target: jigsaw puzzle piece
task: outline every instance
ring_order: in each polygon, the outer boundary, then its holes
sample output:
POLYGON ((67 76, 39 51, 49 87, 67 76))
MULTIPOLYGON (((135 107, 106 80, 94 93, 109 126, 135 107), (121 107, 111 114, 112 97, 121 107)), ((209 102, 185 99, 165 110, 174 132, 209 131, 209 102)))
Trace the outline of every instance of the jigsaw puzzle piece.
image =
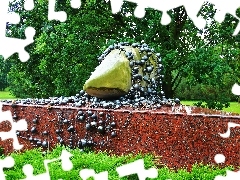
POLYGON ((62 150, 62 152, 60 158, 62 162, 62 168, 64 171, 68 171, 72 169, 73 167, 73 165, 70 159, 70 157, 74 156, 73 155, 67 151, 66 150, 62 150))
POLYGON ((13 137, 13 145, 14 149, 21 150, 19 149, 23 148, 23 145, 20 145, 16 134, 16 131, 27 131, 27 129, 28 125, 26 121, 22 119, 22 120, 17 121, 19 122, 14 122, 13 129, 12 127, 13 131, 14 132, 11 132, 13 136, 12 139, 13 137))
POLYGON ((221 137, 226 138, 230 137, 230 131, 231 133, 230 128, 234 127, 232 128, 236 127, 240 127, 240 124, 235 123, 231 122, 228 122, 228 129, 226 133, 222 133, 224 134, 219 133, 221 137))
POLYGON ((208 0, 208 1, 216 6, 217 10, 216 15, 215 13, 214 18, 217 22, 222 23, 224 21, 226 14, 230 14, 237 19, 238 19, 238 24, 233 34, 233 36, 235 36, 239 33, 240 29, 240 18, 236 15, 236 11, 240 6, 240 1, 238 0, 218 1, 220 0, 208 0))
POLYGON ((134 13, 135 17, 139 18, 143 18, 145 15, 145 8, 147 7, 146 2, 147 1, 140 1, 135 9, 134 13))
MULTIPOLYGON (((20 21, 20 16, 16 13, 13 12, 9 13, 9 14, 5 16, 6 19, 5 26, 7 21, 8 22, 12 24, 18 24, 20 21)), ((5 34, 4 35, 5 37, 5 34)))
MULTIPOLYGON (((240 86, 236 83, 235 83, 232 88, 232 93, 236 95, 240 96, 240 86)), ((240 28, 240 27, 239 26, 239 28, 240 28)))
POLYGON ((34 170, 31 164, 27 164, 25 165, 24 165, 22 169, 24 174, 27 177, 24 179, 20 179, 23 180, 51 180, 50 175, 48 169, 46 169, 46 172, 41 174, 35 175, 33 175, 33 170, 34 170))
POLYGON ((25 33, 26 38, 25 40, 14 38, 6 37, 6 23, 8 22, 14 24, 18 24, 20 21, 20 16, 16 13, 13 12, 9 13, 8 12, 9 0, 1 0, 0 3, 0 51, 0 55, 1 55, 6 59, 10 57, 12 55, 17 52, 19 55, 19 57, 22 62, 26 62, 29 58, 30 57, 28 53, 23 49, 29 44, 33 43, 33 37, 35 34, 35 32, 34 28, 30 27, 26 28, 25 33))
POLYGON ((27 128, 27 122, 24 120, 20 120, 20 122, 18 123, 13 122, 11 123, 12 127, 12 129, 8 132, 0 132, 0 136, 2 140, 11 139, 12 137, 13 141, 13 147, 15 150, 19 150, 23 148, 23 145, 20 144, 16 134, 17 129, 18 130, 23 131, 25 130, 26 132, 27 128))
POLYGON ((36 175, 33 174, 33 170, 34 170, 32 165, 30 164, 28 164, 24 165, 22 169, 24 174, 26 177, 27 178, 21 180, 40 180, 44 179, 45 180, 49 180, 51 179, 50 176, 48 165, 50 163, 60 160, 60 158, 57 158, 53 159, 49 160, 49 159, 43 161, 46 172, 44 173, 43 173, 36 175))
MULTIPOLYGON (((240 23, 239 22, 233 34, 233 36, 235 36, 238 35, 240 31, 240 23)), ((240 22, 240 21, 239 21, 240 22)))
POLYGON ((72 8, 76 8, 74 9, 80 8, 81 4, 81 1, 79 0, 71 0, 70 3, 72 8))
POLYGON ((228 170, 226 172, 226 176, 218 175, 216 176, 214 180, 239 180, 240 175, 240 171, 235 172, 228 170))
POLYGON ((94 170, 92 169, 84 169, 79 172, 79 176, 84 180, 86 180, 91 177, 95 178, 93 179, 96 180, 108 180, 108 172, 106 171, 96 174, 94 170))
POLYGON ((26 62, 30 57, 28 53, 26 52, 24 48, 28 45, 34 42, 33 38, 35 34, 35 29, 31 27, 27 27, 25 31, 26 39, 21 39, 6 37, 1 38, 0 49, 0 54, 3 55, 4 59, 6 59, 10 57, 13 54, 17 52, 18 52, 19 56, 19 58, 22 62, 26 62))
POLYGON ((214 19, 220 23, 222 23, 224 21, 226 14, 230 14, 234 16, 234 17, 238 19, 240 18, 236 15, 236 11, 240 6, 240 1, 238 0, 218 1, 220 0, 207 0, 211 3, 215 5, 218 10, 215 15, 214 18, 214 19))
POLYGON ((8 111, 2 112, 2 104, 0 104, 0 123, 6 121, 8 121, 11 125, 11 130, 7 132, 0 132, 0 137, 2 140, 11 139, 12 137, 13 141, 13 147, 14 149, 19 150, 24 146, 22 145, 20 145, 16 134, 16 131, 26 131, 28 126, 26 121, 24 120, 20 120, 17 122, 13 122, 13 120, 11 112, 12 111, 8 111))
POLYGON ((175 8, 179 7, 183 5, 183 1, 176 0, 172 0, 168 1, 162 0, 159 2, 160 1, 150 0, 150 3, 148 3, 148 8, 150 8, 160 11, 162 11, 162 16, 160 22, 163 25, 167 25, 171 23, 171 18, 169 14, 167 12, 175 8))
POLYGON ((1 180, 5 180, 6 175, 4 173, 3 168, 9 168, 13 167, 15 163, 14 159, 10 156, 7 157, 2 160, 0 160, 0 178, 1 180))
POLYGON ((142 159, 138 160, 136 160, 136 161, 122 166, 117 168, 116 169, 117 173, 118 171, 119 177, 129 176, 127 175, 137 174, 139 180, 145 180, 147 178, 157 178, 158 176, 158 172, 156 168, 151 168, 147 170, 144 167, 144 160, 142 159))
MULTIPOLYGON (((0 21, 0 38, 5 37, 6 33, 6 24, 8 21, 8 19, 12 21, 16 18, 13 18, 17 16, 13 15, 10 15, 8 12, 9 0, 1 0, 0 3, 0 18, 1 16, 0 21)), ((19 18, 20 20, 20 17, 19 18)))
POLYGON ((25 0, 24 5, 24 9, 28 11, 35 9, 34 8, 34 0, 25 0))
POLYGON ((65 171, 68 171, 72 169, 73 165, 71 161, 70 162, 70 157, 74 156, 66 150, 62 150, 61 156, 57 158, 52 159, 48 159, 44 160, 44 166, 46 170, 46 172, 41 174, 35 175, 33 175, 33 170, 34 170, 31 164, 27 164, 23 166, 23 173, 25 174, 26 178, 21 180, 49 180, 51 179, 50 176, 48 165, 49 164, 53 162, 61 160, 62 169, 65 171))
POLYGON ((163 12, 160 23, 163 25, 167 25, 171 23, 171 18, 168 14, 167 12, 163 12))
POLYGON ((58 21, 63 22, 67 20, 67 15, 65 11, 60 11, 56 12, 55 9, 56 0, 49 0, 48 13, 48 20, 60 20, 58 21))
POLYGON ((123 0, 110 0, 111 7, 113 15, 114 14, 115 14, 121 11, 121 8, 123 4, 123 0))
POLYGON ((203 18, 198 16, 198 14, 201 9, 203 5, 205 0, 192 1, 190 0, 185 0, 183 6, 184 6, 189 17, 193 22, 195 26, 199 29, 203 29, 206 25, 206 20, 203 18))
MULTIPOLYGON (((160 23, 163 25, 167 25, 171 22, 171 18, 167 12, 175 8, 182 6, 184 6, 190 19, 192 20, 197 28, 202 29, 206 26, 206 21, 202 18, 197 16, 197 15, 201 8, 204 2, 204 0, 193 1, 189 0, 181 0, 183 1, 175 0, 166 1, 164 0, 159 1, 153 0, 144 1, 132 0, 128 0, 126 1, 138 4, 134 12, 134 15, 139 18, 143 18, 145 15, 145 9, 147 8, 151 8, 163 12, 160 23)), ((121 8, 123 4, 123 0, 110 0, 113 14, 120 12, 121 8)))
MULTIPOLYGON (((137 6, 134 11, 134 15, 139 18, 143 18, 145 16, 146 8, 151 8, 162 11, 163 13, 161 20, 161 24, 167 25, 168 24, 171 22, 171 18, 170 17, 167 13, 167 11, 171 9, 176 6, 176 7, 180 6, 180 5, 179 1, 173 0, 174 3, 167 3, 164 1, 161 2, 153 0, 144 1, 132 0, 126 0, 129 2, 136 3, 137 5, 137 6)), ((119 13, 123 4, 123 0, 110 0, 112 11, 113 14, 119 13)))

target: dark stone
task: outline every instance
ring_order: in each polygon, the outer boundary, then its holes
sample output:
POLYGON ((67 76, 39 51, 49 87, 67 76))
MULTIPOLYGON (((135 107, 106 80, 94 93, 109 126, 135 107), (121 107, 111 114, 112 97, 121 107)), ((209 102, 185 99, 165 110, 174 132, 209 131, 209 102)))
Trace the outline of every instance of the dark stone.
POLYGON ((68 127, 67 131, 70 132, 74 132, 74 130, 75 130, 73 126, 72 125, 68 127))
POLYGON ((36 127, 32 127, 31 130, 32 133, 36 133, 37 131, 36 127))
POLYGON ((48 135, 48 133, 49 132, 45 131, 41 134, 46 135, 48 135))
POLYGON ((48 148, 48 142, 47 141, 43 141, 42 143, 42 147, 46 148, 47 146, 48 148))
POLYGON ((111 122, 110 126, 112 127, 116 127, 116 123, 115 122, 111 122))
POLYGON ((115 131, 111 132, 111 137, 116 137, 117 135, 115 131))

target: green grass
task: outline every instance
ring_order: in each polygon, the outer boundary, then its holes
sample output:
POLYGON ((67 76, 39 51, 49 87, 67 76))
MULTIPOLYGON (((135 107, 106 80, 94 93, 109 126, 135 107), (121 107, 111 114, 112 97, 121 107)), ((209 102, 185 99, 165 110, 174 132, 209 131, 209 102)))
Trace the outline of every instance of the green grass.
MULTIPOLYGON (((52 180, 63 179, 72 179, 79 180, 79 172, 83 169, 93 169, 97 173, 108 171, 108 180, 138 180, 137 175, 130 175, 125 177, 119 178, 116 168, 126 164, 128 164, 137 160, 141 159, 145 160, 144 161, 145 170, 153 167, 158 170, 158 177, 153 179, 162 180, 170 179, 179 180, 190 180, 195 179, 202 180, 212 180, 218 175, 225 175, 227 170, 233 170, 233 167, 219 168, 216 166, 200 165, 194 165, 190 173, 184 169, 179 169, 178 171, 174 171, 166 167, 158 168, 153 156, 149 154, 147 155, 143 155, 139 154, 135 156, 131 155, 119 156, 111 156, 104 152, 96 153, 90 151, 86 152, 83 152, 78 149, 70 149, 59 146, 57 146, 52 152, 48 152, 44 157, 39 149, 33 149, 25 152, 21 154, 13 153, 10 155, 14 158, 15 162, 15 166, 9 169, 4 169, 4 173, 7 175, 6 180, 24 179, 25 175, 23 174, 22 167, 26 164, 30 164, 33 166, 34 170, 33 174, 35 175, 40 174, 46 172, 43 163, 44 159, 51 159, 58 158, 61 154, 62 150, 66 150, 73 155, 70 159, 74 167, 69 171, 63 171, 61 166, 61 162, 57 161, 49 164, 50 175, 52 180)), ((91 180, 94 178, 88 178, 91 180)))
MULTIPOLYGON (((230 107, 226 108, 225 108, 222 110, 226 112, 239 113, 240 115, 240 103, 236 102, 230 102, 230 107)), ((191 106, 195 103, 199 101, 182 101, 180 102, 184 105, 189 105, 191 106)))
POLYGON ((17 99, 12 95, 11 95, 9 91, 0 91, 0 99, 17 99))
POLYGON ((240 103, 236 102, 231 102, 230 105, 230 107, 222 109, 225 110, 223 111, 230 112, 239 113, 240 115, 240 103))
POLYGON ((17 99, 12 95, 11 95, 9 91, 0 91, 0 99, 17 99))

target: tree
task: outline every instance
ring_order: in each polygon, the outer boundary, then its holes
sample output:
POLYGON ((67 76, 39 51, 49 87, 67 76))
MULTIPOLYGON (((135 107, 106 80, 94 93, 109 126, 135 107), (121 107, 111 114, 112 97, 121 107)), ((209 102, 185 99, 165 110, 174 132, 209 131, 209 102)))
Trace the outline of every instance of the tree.
POLYGON ((206 19, 210 19, 212 20, 202 32, 198 30, 188 18, 185 9, 181 7, 172 10, 169 13, 172 18, 172 22, 166 26, 161 26, 159 20, 161 17, 161 13, 153 10, 148 10, 144 19, 138 19, 132 16, 129 20, 133 24, 137 24, 133 34, 130 30, 128 30, 130 38, 135 38, 136 34, 141 34, 141 38, 158 50, 162 54, 165 71, 165 78, 164 89, 167 97, 173 97, 174 93, 182 79, 185 78, 189 79, 189 83, 199 83, 204 82, 213 85, 220 82, 218 81, 223 78, 224 73, 235 71, 236 67, 231 66, 236 61, 236 57, 234 57, 237 53, 235 48, 231 47, 233 42, 239 42, 239 36, 235 37, 231 36, 236 25, 236 19, 230 16, 227 16, 223 24, 221 25, 213 20, 213 18, 215 11, 211 4, 205 4, 202 9, 200 15, 206 19), (223 52, 216 52, 216 47, 221 47, 223 43, 226 45, 223 52), (198 34, 202 33, 204 40, 198 34))
MULTIPOLYGON (((35 8, 39 11, 28 12, 22 11, 19 12, 22 16, 24 20, 24 26, 30 25, 36 28, 37 32, 36 34, 35 43, 27 48, 31 55, 31 59, 25 63, 20 63, 14 55, 11 60, 15 62, 9 74, 10 87, 12 92, 19 97, 24 97, 28 96, 33 97, 37 97, 60 96, 60 95, 69 96, 82 89, 83 84, 97 65, 97 57, 102 51, 101 47, 105 45, 106 39, 114 39, 114 33, 116 33, 121 26, 119 21, 115 20, 110 10, 110 6, 107 6, 102 3, 95 4, 90 2, 82 2, 81 10, 74 10, 68 6, 69 1, 63 2, 58 4, 57 9, 66 11, 68 15, 68 20, 63 23, 56 21, 47 21, 45 14, 47 14, 44 1, 40 1, 35 4, 35 8)), ((11 31, 16 32, 18 37, 20 34, 17 29, 16 25, 11 31)), ((22 27, 23 27, 23 23, 18 26, 22 27)))
MULTIPOLYGON (((38 97, 58 96, 62 95, 67 96, 72 95, 81 89, 85 81, 97 65, 97 57, 109 45, 105 40, 112 40, 108 42, 133 41, 139 42, 143 40, 158 52, 161 53, 164 66, 165 81, 163 87, 167 97, 172 98, 176 90, 184 78, 191 84, 204 83, 211 86, 217 85, 221 87, 221 83, 222 75, 229 72, 234 73, 233 77, 237 76, 236 71, 239 67, 235 63, 238 59, 236 48, 239 46, 239 36, 233 37, 232 34, 236 24, 236 19, 228 15, 225 21, 221 25, 212 20, 204 30, 199 31, 188 17, 184 7, 178 7, 168 12, 172 18, 172 22, 165 27, 160 24, 162 13, 152 9, 147 9, 145 17, 141 19, 137 18, 132 15, 135 8, 136 4, 128 2, 124 2, 121 12, 117 14, 112 14, 110 3, 103 0, 87 1, 82 1, 82 7, 78 10, 71 9, 69 1, 58 1, 57 10, 65 10, 68 15, 68 20, 63 23, 56 21, 48 21, 46 16, 47 12, 46 0, 36 2, 34 11, 18 11, 22 17, 22 23, 16 26, 11 26, 12 35, 17 36, 23 36, 23 31, 25 27, 30 25, 36 28, 37 32, 34 44, 27 48, 31 55, 31 59, 25 63, 21 63, 14 55, 10 60, 15 63, 9 74, 10 87, 13 93, 19 97, 27 96, 38 97)), ((211 20, 215 13, 214 7, 209 4, 205 4, 202 9, 200 15, 211 20)))
POLYGON ((7 74, 9 72, 11 65, 10 63, 3 60, 3 58, 0 58, 0 91, 6 90, 4 89, 8 87, 7 74))

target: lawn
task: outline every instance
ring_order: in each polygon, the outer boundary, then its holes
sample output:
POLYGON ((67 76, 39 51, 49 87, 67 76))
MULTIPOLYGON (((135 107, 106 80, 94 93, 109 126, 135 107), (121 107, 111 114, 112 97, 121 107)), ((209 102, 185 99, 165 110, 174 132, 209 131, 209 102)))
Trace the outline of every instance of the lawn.
POLYGON ((16 98, 12 95, 11 95, 9 91, 0 91, 0 99, 14 99, 16 98))
MULTIPOLYGON (((230 102, 230 107, 222 109, 227 112, 240 113, 240 103, 236 102, 230 102)), ((193 103, 199 102, 197 101, 182 101, 180 102, 184 105, 193 105, 193 103)))
MULTIPOLYGON (((105 152, 101 152, 95 153, 94 151, 82 152, 79 148, 72 149, 66 148, 62 146, 58 146, 51 152, 49 151, 43 156, 39 148, 35 148, 31 150, 26 151, 23 153, 12 153, 11 155, 14 159, 15 163, 14 167, 10 168, 4 168, 4 172, 7 176, 7 180, 21 179, 25 178, 22 168, 25 164, 30 164, 35 167, 34 171, 35 175, 38 175, 46 172, 43 162, 45 159, 52 160, 52 162, 48 164, 49 172, 49 176, 51 176, 51 179, 80 179, 80 175, 83 179, 89 179, 91 178, 83 178, 83 174, 78 173, 84 169, 91 169, 98 173, 106 171, 108 178, 104 178, 99 176, 95 179, 98 179, 120 180, 119 174, 116 170, 116 168, 133 163, 135 163, 130 166, 137 166, 135 167, 127 167, 131 169, 132 174, 121 178, 121 180, 135 180, 139 179, 135 173, 138 172, 142 174, 140 179, 145 179, 141 171, 142 167, 143 169, 155 168, 157 171, 155 180, 164 180, 168 179, 177 180, 192 180, 196 179, 201 180, 213 180, 217 176, 223 177, 226 173, 227 170, 233 170, 234 168, 230 166, 223 168, 219 168, 218 166, 214 166, 198 164, 193 165, 191 172, 186 171, 186 169, 181 169, 174 171, 169 168, 165 166, 160 165, 153 155, 149 154, 144 155, 139 153, 135 156, 131 154, 122 156, 110 156, 105 152), (59 160, 63 150, 73 156, 68 161, 68 157, 64 159, 64 162, 59 160), (143 166, 136 164, 137 160, 143 161, 143 166), (66 171, 63 171, 63 163, 68 164, 65 167, 66 171), (58 161, 55 160, 59 159, 58 161)), ((125 175, 126 169, 120 173, 125 175)), ((42 179, 37 177, 33 179, 42 179)), ((4 156, 0 158, 1 159, 5 158, 4 156)))

